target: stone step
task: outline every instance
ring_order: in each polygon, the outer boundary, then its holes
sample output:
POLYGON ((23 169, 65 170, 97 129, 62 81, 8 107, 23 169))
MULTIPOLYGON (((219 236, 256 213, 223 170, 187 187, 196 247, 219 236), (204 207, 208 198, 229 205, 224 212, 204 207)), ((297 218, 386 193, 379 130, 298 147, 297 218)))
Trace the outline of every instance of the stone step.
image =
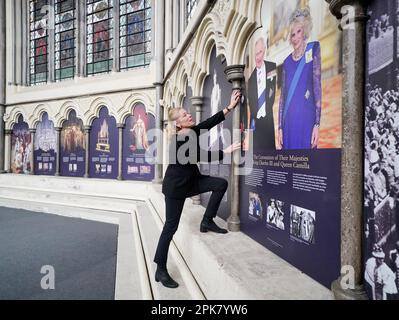
POLYGON ((138 204, 137 209, 137 217, 141 235, 149 277, 151 283, 154 299, 159 300, 176 300, 199 299, 204 299, 203 295, 195 281, 192 277, 186 277, 187 267, 179 253, 176 253, 176 249, 174 243, 171 243, 168 259, 168 270, 172 278, 179 283, 179 287, 175 289, 165 288, 161 283, 157 283, 154 277, 156 269, 156 265, 153 260, 161 231, 161 225, 152 214, 146 204, 138 204))
POLYGON ((40 176, 15 174, 14 174, 0 174, 0 186, 4 186, 21 187, 37 189, 45 189, 54 190, 67 193, 78 193, 90 195, 102 195, 110 197, 123 198, 133 198, 133 194, 135 199, 139 198, 143 199, 147 197, 149 186, 150 188, 152 184, 148 182, 126 181, 122 181, 103 179, 91 179, 68 177, 40 176))
POLYGON ((76 192, 68 192, 68 193, 54 189, 54 190, 30 187, 32 186, 27 187, 3 186, 0 186, 0 198, 26 201, 26 200, 34 202, 54 204, 91 209, 102 210, 106 210, 123 213, 130 213, 132 210, 132 206, 133 196, 129 199, 119 197, 118 198, 107 195, 101 195, 87 194, 76 192))

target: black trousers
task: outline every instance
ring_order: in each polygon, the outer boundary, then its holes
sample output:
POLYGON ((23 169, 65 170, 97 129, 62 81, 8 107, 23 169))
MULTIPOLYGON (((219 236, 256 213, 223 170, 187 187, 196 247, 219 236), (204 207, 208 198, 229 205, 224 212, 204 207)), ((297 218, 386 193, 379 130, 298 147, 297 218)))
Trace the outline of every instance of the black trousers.
MULTIPOLYGON (((185 201, 185 199, 176 199, 167 197, 165 198, 166 210, 166 221, 159 240, 154 260, 160 267, 166 268, 167 258, 170 243, 176 231, 177 231, 181 215, 185 201)), ((194 185, 193 189, 187 194, 187 198, 203 193, 212 191, 210 199, 203 218, 213 219, 216 216, 222 199, 227 189, 228 185, 227 181, 222 178, 205 176, 201 176, 194 185)))

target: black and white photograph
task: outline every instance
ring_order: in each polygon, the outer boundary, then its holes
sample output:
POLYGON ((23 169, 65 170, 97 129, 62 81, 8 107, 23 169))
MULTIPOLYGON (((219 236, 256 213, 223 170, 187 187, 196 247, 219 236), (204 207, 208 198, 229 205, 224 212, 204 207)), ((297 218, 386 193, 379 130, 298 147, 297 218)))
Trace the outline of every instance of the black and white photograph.
POLYGON ((311 244, 315 244, 315 229, 316 213, 313 211, 293 205, 291 205, 290 226, 290 234, 293 236, 303 240, 311 244))
POLYGON ((257 221, 262 220, 263 214, 263 210, 261 200, 259 194, 253 192, 249 192, 249 209, 248 213, 251 220, 257 221))
POLYGON ((364 274, 366 286, 366 289, 371 296, 373 300, 396 300, 399 298, 398 291, 398 287, 399 281, 398 277, 399 257, 399 240, 396 244, 396 248, 390 250, 388 255, 385 254, 382 248, 378 244, 374 244, 371 256, 367 260, 364 274))
POLYGON ((285 230, 284 219, 284 214, 283 210, 284 202, 275 199, 271 199, 268 204, 267 211, 267 217, 266 222, 269 224, 273 225, 278 228, 282 230, 285 230))
MULTIPOLYGON (((392 19, 394 19, 394 15, 387 12, 383 12, 371 20, 368 25, 368 38, 369 60, 369 74, 372 74, 388 66, 393 63, 394 53, 394 28, 392 24, 392 19), (385 50, 381 50, 382 47, 385 50)), ((371 15, 374 13, 370 10, 369 14, 371 15)))

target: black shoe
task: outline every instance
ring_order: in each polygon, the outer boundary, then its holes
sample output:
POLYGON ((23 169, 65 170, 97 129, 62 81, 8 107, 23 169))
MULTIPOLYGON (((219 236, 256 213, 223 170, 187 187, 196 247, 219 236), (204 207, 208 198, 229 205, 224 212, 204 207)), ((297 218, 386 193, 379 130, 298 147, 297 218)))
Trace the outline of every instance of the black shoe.
POLYGON ((179 286, 178 283, 173 280, 168 273, 166 269, 162 269, 158 267, 155 274, 155 278, 156 282, 161 282, 165 287, 172 288, 176 288, 179 286))
POLYGON ((209 231, 217 233, 225 234, 229 232, 225 229, 218 227, 214 221, 212 220, 204 220, 206 219, 202 220, 200 227, 200 232, 204 233, 209 231))

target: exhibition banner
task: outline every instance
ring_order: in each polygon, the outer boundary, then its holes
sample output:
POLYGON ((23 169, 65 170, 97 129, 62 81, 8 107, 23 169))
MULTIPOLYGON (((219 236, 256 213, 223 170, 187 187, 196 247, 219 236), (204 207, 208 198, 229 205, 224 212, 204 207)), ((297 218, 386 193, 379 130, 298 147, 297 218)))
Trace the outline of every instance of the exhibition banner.
POLYGON ((371 2, 368 8, 370 18, 367 24, 367 38, 365 106, 365 158, 364 167, 365 171, 364 198, 364 283, 369 298, 373 300, 399 300, 399 233, 398 229, 399 217, 399 99, 398 85, 399 73, 398 45, 399 35, 398 31, 399 22, 395 13, 399 13, 399 0, 380 0, 371 2))
POLYGON ((241 166, 250 169, 250 174, 240 177, 240 216, 242 231, 328 288, 340 276, 340 222, 340 209, 342 110, 342 78, 339 59, 340 45, 340 34, 335 19, 328 10, 328 4, 322 1, 302 0, 298 1, 264 0, 261 13, 263 27, 257 30, 248 43, 247 54, 245 102, 241 108, 241 122, 243 153, 248 158, 248 153, 252 156, 253 166, 245 163, 241 166))
MULTIPOLYGON (((232 84, 226 78, 224 71, 227 65, 225 60, 220 57, 216 57, 216 46, 211 52, 209 68, 210 72, 205 81, 204 86, 204 98, 201 116, 203 121, 220 111, 224 108, 229 105, 232 91, 232 84)), ((206 150, 208 151, 223 150, 231 144, 232 120, 231 115, 227 115, 226 120, 210 130, 207 137, 206 150)), ((202 174, 220 177, 226 179, 231 187, 230 180, 231 165, 227 160, 222 163, 201 163, 200 168, 202 174)), ((220 205, 217 215, 224 219, 228 218, 230 214, 230 188, 228 188, 220 205)), ((210 193, 206 193, 201 196, 201 204, 206 207, 210 197, 210 193)))
POLYGON ((35 175, 55 175, 56 169, 56 162, 57 138, 57 133, 54 127, 53 122, 49 120, 47 112, 42 115, 42 121, 37 125, 34 142, 34 157, 35 175))
POLYGON ((155 129, 155 118, 152 114, 148 113, 145 106, 138 102, 132 109, 132 114, 126 119, 125 126, 123 130, 123 152, 122 171, 123 179, 127 180, 150 181, 154 180, 154 164, 155 160, 153 156, 150 152, 146 152, 155 141, 155 137, 151 139, 148 134, 148 130, 155 129))
POLYGON ((76 111, 71 111, 67 120, 63 124, 61 133, 60 172, 61 176, 79 177, 83 177, 85 173, 85 161, 86 140, 82 120, 76 117, 76 111))
POLYGON ((118 175, 118 150, 119 146, 118 131, 115 118, 109 115, 108 109, 106 107, 102 107, 99 113, 99 117, 94 120, 93 121, 90 133, 90 147, 89 156, 90 162, 89 173, 90 177, 97 178, 116 179, 118 175))
POLYGON ((11 140, 11 172, 19 174, 30 174, 31 170, 31 161, 30 159, 33 147, 31 139, 31 135, 29 131, 29 127, 27 123, 23 121, 23 117, 20 116, 17 123, 13 125, 11 140))

